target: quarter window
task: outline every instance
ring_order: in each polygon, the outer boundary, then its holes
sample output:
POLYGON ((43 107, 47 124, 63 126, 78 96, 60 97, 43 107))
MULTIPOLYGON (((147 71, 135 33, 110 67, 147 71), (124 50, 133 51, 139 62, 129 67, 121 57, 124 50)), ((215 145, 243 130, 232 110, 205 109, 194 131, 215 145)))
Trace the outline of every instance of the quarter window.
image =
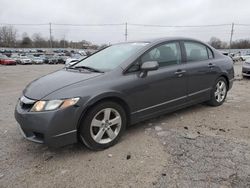
POLYGON ((148 61, 156 61, 158 62, 160 67, 173 65, 181 63, 181 53, 180 46, 178 42, 174 42, 170 43, 166 43, 168 44, 161 45, 151 50, 145 54, 141 57, 141 61, 142 63, 148 61))
POLYGON ((208 53, 208 57, 209 59, 213 59, 213 55, 212 51, 208 48, 207 49, 208 53))
POLYGON ((209 59, 207 48, 206 46, 199 43, 193 42, 184 42, 185 50, 186 48, 187 61, 200 61, 209 59))

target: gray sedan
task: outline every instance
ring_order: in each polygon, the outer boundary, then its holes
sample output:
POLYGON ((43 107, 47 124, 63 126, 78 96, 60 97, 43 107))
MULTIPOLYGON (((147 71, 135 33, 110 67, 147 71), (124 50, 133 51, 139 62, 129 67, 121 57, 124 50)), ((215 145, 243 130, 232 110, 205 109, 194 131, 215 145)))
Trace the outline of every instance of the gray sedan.
POLYGON ((250 58, 246 58, 244 64, 243 62, 242 71, 242 75, 245 77, 250 77, 250 58))
POLYGON ((106 48, 84 59, 73 65, 33 81, 24 89, 23 94, 18 101, 15 110, 15 117, 20 125, 20 130, 25 138, 32 141, 46 144, 50 146, 61 146, 78 142, 83 142, 89 149, 98 150, 108 148, 116 143, 129 125, 199 103, 207 102, 209 105, 216 106, 223 104, 228 91, 233 86, 234 72, 232 59, 223 55, 209 45, 196 40, 185 38, 163 38, 152 40, 121 43, 106 48))

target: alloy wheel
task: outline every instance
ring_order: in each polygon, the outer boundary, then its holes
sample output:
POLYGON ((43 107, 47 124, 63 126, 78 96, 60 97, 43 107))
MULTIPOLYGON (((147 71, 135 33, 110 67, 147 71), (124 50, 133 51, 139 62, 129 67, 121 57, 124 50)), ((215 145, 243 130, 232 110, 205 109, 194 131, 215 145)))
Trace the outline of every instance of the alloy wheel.
POLYGON ((219 103, 220 103, 225 99, 227 88, 226 83, 224 81, 220 80, 216 85, 216 89, 214 94, 215 96, 216 101, 219 103))
POLYGON ((93 140, 97 143, 101 144, 105 144, 109 143, 115 139, 121 130, 122 122, 121 116, 118 111, 112 108, 106 108, 101 110, 94 116, 94 117, 91 122, 90 129, 91 136, 93 140))

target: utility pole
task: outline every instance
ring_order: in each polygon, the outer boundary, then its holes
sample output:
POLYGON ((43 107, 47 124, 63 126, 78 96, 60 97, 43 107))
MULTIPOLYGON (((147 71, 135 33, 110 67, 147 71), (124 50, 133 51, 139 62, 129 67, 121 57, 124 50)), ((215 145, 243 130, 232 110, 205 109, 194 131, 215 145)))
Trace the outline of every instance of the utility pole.
POLYGON ((65 35, 64 33, 63 42, 63 47, 65 50, 66 46, 65 35))
POLYGON ((53 24, 49 23, 49 27, 50 39, 50 48, 52 48, 52 29, 51 25, 53 24))
POLYGON ((231 29, 230 42, 229 46, 230 44, 229 49, 229 54, 231 50, 232 41, 234 30, 234 23, 232 23, 231 29))
POLYGON ((125 24, 125 41, 127 41, 128 34, 127 25, 127 21, 125 24))

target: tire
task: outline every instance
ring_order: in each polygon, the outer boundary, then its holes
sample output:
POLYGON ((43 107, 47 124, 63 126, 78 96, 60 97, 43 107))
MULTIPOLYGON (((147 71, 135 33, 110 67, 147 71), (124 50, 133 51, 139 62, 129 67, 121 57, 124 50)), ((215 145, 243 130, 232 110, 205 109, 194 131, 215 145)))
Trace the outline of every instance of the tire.
POLYGON ((117 143, 120 138, 125 130, 127 122, 126 114, 124 110, 120 105, 116 103, 111 101, 102 102, 94 106, 89 110, 87 112, 81 122, 79 130, 79 139, 83 142, 85 146, 92 150, 102 150, 112 146, 117 143), (106 118, 105 116, 106 113, 106 118))
POLYGON ((209 99, 208 104, 211 106, 219 106, 223 104, 226 98, 228 89, 227 82, 225 78, 221 77, 219 77, 216 81, 211 91, 210 101, 209 99))

